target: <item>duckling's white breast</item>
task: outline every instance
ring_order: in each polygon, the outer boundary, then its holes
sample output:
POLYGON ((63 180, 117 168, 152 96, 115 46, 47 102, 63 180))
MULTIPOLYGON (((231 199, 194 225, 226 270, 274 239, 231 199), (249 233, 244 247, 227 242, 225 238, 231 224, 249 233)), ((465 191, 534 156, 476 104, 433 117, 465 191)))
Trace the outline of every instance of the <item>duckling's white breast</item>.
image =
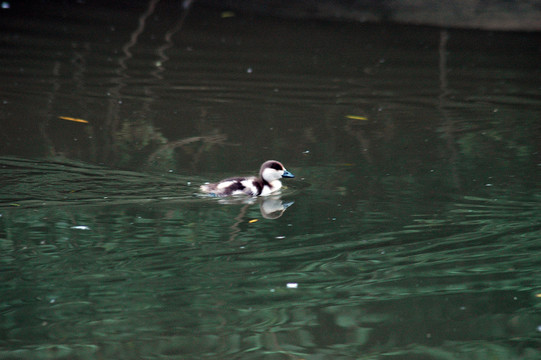
POLYGON ((271 181, 268 185, 263 186, 262 192, 261 192, 260 196, 267 196, 274 192, 278 190, 282 187, 282 185, 281 181, 277 180, 273 180, 275 181, 271 181))

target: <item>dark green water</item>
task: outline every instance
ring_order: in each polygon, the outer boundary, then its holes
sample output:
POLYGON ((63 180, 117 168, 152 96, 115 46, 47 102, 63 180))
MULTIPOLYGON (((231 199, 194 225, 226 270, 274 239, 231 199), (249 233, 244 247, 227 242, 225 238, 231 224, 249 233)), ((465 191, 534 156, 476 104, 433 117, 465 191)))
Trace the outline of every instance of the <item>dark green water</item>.
POLYGON ((79 3, 61 5, 39 2, 0 10, 0 339, 0 359, 539 359, 541 355, 541 196, 539 191, 541 102, 540 34, 479 32, 376 25, 289 21, 271 18, 231 17, 195 6, 187 13, 172 3, 153 1, 127 9, 79 3), (200 183, 233 175, 252 174, 267 159, 279 159, 294 175, 280 195, 267 199, 225 201, 194 196, 200 183), (85 119, 88 123, 63 120, 58 117, 85 119), (292 203, 285 211, 265 211, 292 203))

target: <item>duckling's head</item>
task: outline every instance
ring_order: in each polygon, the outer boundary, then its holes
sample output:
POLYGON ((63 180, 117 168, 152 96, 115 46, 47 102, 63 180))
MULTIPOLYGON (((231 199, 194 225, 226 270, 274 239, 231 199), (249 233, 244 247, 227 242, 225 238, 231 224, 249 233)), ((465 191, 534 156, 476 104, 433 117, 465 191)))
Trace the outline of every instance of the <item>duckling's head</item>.
POLYGON ((285 167, 280 162, 273 160, 269 160, 262 164, 260 171, 260 177, 264 180, 270 183, 271 182, 279 179, 283 177, 286 178, 294 178, 294 175, 285 169, 285 167))

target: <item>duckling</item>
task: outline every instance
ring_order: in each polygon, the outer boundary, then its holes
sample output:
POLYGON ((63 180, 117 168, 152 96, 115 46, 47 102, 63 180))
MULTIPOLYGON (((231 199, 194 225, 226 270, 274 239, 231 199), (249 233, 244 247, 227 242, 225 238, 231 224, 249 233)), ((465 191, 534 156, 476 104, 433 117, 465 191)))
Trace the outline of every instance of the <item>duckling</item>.
POLYGON ((286 170, 284 166, 279 162, 274 160, 270 160, 262 163, 258 177, 239 177, 224 179, 217 183, 212 183, 201 185, 201 191, 212 196, 222 197, 234 195, 266 196, 280 189, 282 185, 280 178, 294 178, 293 174, 286 170))

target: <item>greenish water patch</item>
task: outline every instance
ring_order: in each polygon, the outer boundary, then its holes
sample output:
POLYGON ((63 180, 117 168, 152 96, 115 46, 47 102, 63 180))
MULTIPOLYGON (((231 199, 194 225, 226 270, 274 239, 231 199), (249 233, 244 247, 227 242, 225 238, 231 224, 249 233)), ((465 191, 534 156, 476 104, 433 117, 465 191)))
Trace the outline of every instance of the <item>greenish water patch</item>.
MULTIPOLYGON (((51 193, 51 188, 23 189, 29 197, 18 206, 8 204, 1 209, 0 225, 3 355, 9 358, 90 358, 98 356, 128 358, 147 357, 208 358, 357 357, 360 351, 368 358, 385 355, 391 358, 425 357, 444 360, 454 354, 504 357, 521 355, 532 359, 538 356, 540 280, 538 275, 541 227, 538 196, 510 197, 493 191, 491 197, 450 195, 429 205, 438 211, 426 212, 428 204, 395 201, 395 197, 357 201, 355 206, 335 203, 336 197, 312 196, 323 190, 316 185, 286 189, 281 197, 296 201, 279 217, 270 220, 261 215, 259 203, 227 203, 186 194, 173 198, 172 178, 157 180, 151 175, 135 174, 79 164, 11 159, 2 159, 3 168, 10 167, 8 183, 18 178, 31 183, 41 178, 39 172, 47 168, 47 184, 60 191, 74 181, 112 196, 112 200, 88 197, 95 193, 84 190, 81 199, 64 198, 54 190, 55 201, 49 204, 46 198, 30 202, 30 197, 51 193), (138 196, 128 188, 115 193, 124 183, 143 190, 152 182, 157 188, 138 196), (424 210, 402 216, 413 208, 424 210)), ((13 191, 7 204, 21 194, 13 191)), ((317 168, 308 169, 317 179, 317 168)))

